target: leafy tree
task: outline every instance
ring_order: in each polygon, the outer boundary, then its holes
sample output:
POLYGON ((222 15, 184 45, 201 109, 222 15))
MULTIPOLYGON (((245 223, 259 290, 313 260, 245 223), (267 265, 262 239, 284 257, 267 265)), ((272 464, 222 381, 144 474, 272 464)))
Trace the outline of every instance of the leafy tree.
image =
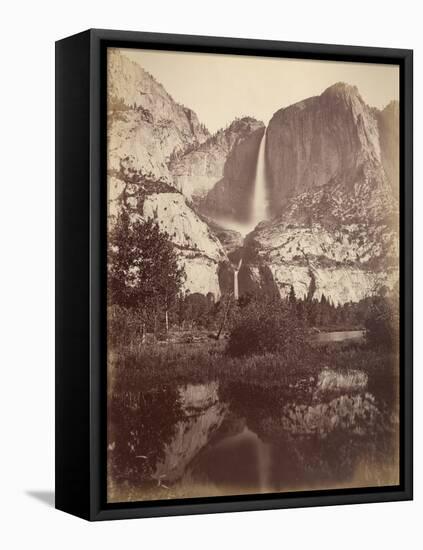
POLYGON ((110 302, 122 307, 138 311, 144 324, 148 316, 152 311, 155 321, 161 310, 165 312, 167 325, 168 311, 181 289, 185 274, 184 269, 179 266, 177 255, 167 233, 161 231, 156 223, 152 220, 133 219, 125 208, 123 208, 110 235, 108 258, 108 285, 110 302))

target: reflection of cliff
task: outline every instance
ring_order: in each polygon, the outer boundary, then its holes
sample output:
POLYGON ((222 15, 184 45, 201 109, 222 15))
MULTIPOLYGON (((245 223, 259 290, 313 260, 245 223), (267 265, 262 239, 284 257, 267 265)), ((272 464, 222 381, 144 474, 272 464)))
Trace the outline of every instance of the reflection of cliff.
POLYGON ((125 394, 122 399, 116 397, 109 403, 109 473, 114 482, 130 483, 140 487, 141 499, 147 499, 146 495, 171 498, 175 495, 205 496, 327 488, 394 484, 398 482, 397 445, 399 424, 395 409, 372 395, 367 374, 358 370, 339 372, 326 369, 310 378, 270 385, 254 385, 248 382, 191 384, 172 390, 167 389, 141 394, 125 394))
POLYGON ((180 389, 180 398, 185 417, 176 424, 173 438, 165 446, 163 458, 157 464, 153 477, 167 481, 177 481, 184 473, 187 466, 198 453, 208 442, 211 436, 220 426, 227 412, 226 404, 219 403, 217 391, 219 385, 215 382, 207 384, 188 385, 180 389))
POLYGON ((384 409, 376 398, 367 391, 367 377, 362 371, 351 371, 341 374, 323 370, 313 381, 307 380, 305 389, 302 379, 285 386, 263 387, 239 383, 222 388, 221 394, 230 405, 231 413, 244 419, 245 427, 237 434, 233 434, 210 445, 195 462, 195 472, 207 471, 210 480, 226 487, 229 492, 248 492, 251 487, 261 491, 265 486, 275 491, 283 491, 303 489, 393 484, 398 482, 398 466, 396 460, 396 445, 398 430, 398 417, 389 410, 384 409), (235 488, 227 474, 232 467, 231 474, 238 484, 235 488), (248 456, 249 464, 241 465, 241 456, 243 463, 248 456))
POLYGON ((282 429, 292 435, 300 434, 304 435, 319 434, 327 434, 338 429, 348 430, 352 434, 363 434, 376 426, 374 424, 380 420, 380 414, 375 405, 373 396, 367 393, 363 395, 343 395, 329 401, 318 403, 311 406, 293 403, 288 404, 284 407, 280 421, 282 429))

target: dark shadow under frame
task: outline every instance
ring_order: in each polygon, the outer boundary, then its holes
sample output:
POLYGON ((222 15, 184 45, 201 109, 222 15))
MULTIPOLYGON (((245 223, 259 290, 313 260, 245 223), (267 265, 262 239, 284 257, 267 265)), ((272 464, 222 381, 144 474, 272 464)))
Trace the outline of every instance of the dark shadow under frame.
MULTIPOLYGON (((60 284, 57 295, 58 348, 56 362, 56 412, 63 421, 56 422, 56 483, 60 488, 56 495, 56 507, 91 520, 97 520, 313 506, 408 500, 412 497, 412 51, 388 49, 269 41, 100 30, 90 30, 57 43, 57 73, 63 70, 63 52, 68 44, 68 56, 82 71, 72 72, 74 86, 80 85, 84 92, 75 105, 76 112, 69 111, 67 124, 80 125, 83 139, 76 151, 76 163, 81 165, 79 193, 76 198, 57 197, 57 230, 66 236, 71 232, 61 205, 64 198, 75 201, 75 209, 83 211, 84 226, 73 240, 74 254, 85 253, 85 262, 80 266, 85 292, 74 294, 73 299, 79 301, 79 311, 67 315, 60 284), (400 297, 400 485, 393 487, 304 491, 304 492, 197 498, 163 501, 110 504, 106 501, 106 469, 107 343, 106 320, 107 154, 107 111, 106 107, 107 77, 107 47, 118 47, 210 53, 391 64, 400 66, 400 297), (79 315, 88 314, 85 325, 78 341, 81 347, 78 366, 65 355, 66 323, 78 323, 79 315), (63 406, 70 380, 83 397, 83 411, 76 415, 69 403, 63 406), (78 490, 70 491, 70 481, 63 471, 70 460, 74 479, 80 475, 78 490), (77 41, 82 59, 73 60, 71 40, 77 41), (64 456, 72 447, 74 456, 72 460, 64 456), (71 367, 76 370, 71 381, 68 371, 71 367), (73 430, 73 436, 64 431, 73 430)), ((59 140, 71 139, 65 131, 66 116, 58 103, 56 113, 60 137, 56 138, 57 187, 61 187, 66 176, 61 169, 66 164, 59 140)), ((63 258, 58 259, 56 275, 61 280, 66 278, 63 258)), ((61 78, 71 85, 69 74, 61 74, 61 78)), ((64 280, 63 286, 71 293, 70 285, 64 280)))

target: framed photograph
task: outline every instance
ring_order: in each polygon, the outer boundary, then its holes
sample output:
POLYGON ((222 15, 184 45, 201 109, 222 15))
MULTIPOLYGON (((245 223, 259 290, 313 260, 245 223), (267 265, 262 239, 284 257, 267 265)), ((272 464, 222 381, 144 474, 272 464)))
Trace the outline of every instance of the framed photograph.
POLYGON ((412 499, 412 51, 406 50, 96 30, 91 30, 56 42, 56 508, 92 520, 403 500, 412 499))

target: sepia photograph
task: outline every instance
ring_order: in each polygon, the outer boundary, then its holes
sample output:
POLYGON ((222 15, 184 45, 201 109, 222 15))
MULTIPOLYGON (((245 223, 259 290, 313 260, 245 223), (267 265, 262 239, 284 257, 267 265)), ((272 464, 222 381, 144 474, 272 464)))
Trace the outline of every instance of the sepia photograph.
POLYGON ((399 486, 400 466, 399 156, 399 65, 108 47, 107 56, 107 503, 116 503, 399 486))

